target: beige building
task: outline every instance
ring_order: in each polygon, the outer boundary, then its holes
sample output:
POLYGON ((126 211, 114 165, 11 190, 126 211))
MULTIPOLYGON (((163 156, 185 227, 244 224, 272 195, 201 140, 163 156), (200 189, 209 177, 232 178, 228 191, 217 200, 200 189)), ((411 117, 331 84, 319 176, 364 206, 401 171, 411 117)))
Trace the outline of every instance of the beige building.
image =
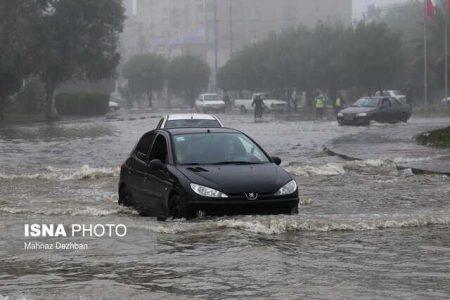
POLYGON ((187 52, 200 55, 206 59, 210 65, 214 66, 214 1, 217 1, 218 51, 218 65, 223 65, 233 54, 238 52, 245 46, 265 38, 272 32, 277 32, 303 24, 307 26, 313 26, 320 21, 341 22, 350 25, 352 21, 352 0, 124 0, 127 18, 121 41, 122 53, 124 60, 137 53, 151 52, 163 54, 170 58, 187 52))

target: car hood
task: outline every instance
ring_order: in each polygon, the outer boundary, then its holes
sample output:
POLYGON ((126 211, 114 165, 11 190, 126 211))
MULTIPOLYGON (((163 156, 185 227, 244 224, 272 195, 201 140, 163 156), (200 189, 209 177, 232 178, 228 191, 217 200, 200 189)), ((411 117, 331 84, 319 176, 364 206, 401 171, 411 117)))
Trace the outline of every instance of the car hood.
POLYGON ((367 113, 372 112, 377 110, 377 108, 373 107, 349 107, 339 111, 342 113, 367 113))
POLYGON ((274 193, 285 184, 292 179, 287 172, 280 167, 272 163, 266 164, 244 165, 232 165, 214 166, 210 165, 194 166, 177 166, 177 169, 193 183, 213 188, 227 194, 237 194, 250 192, 265 193, 274 193))

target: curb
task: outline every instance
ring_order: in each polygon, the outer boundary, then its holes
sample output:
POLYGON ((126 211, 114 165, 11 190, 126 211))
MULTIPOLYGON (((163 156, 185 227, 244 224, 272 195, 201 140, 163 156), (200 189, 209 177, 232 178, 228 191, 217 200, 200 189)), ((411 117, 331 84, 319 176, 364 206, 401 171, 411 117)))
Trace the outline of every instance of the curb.
MULTIPOLYGON (((402 171, 400 170, 410 169, 416 175, 433 174, 446 175, 450 175, 450 170, 446 171, 443 171, 430 168, 411 165, 408 165, 408 162, 404 163, 405 164, 399 163, 395 163, 397 170, 402 171)), ((332 155, 338 156, 346 160, 355 161, 359 161, 364 160, 364 158, 352 156, 337 150, 333 147, 333 143, 341 137, 338 137, 327 142, 324 146, 324 151, 332 155)), ((428 160, 428 162, 436 161, 440 160, 437 158, 428 160)))

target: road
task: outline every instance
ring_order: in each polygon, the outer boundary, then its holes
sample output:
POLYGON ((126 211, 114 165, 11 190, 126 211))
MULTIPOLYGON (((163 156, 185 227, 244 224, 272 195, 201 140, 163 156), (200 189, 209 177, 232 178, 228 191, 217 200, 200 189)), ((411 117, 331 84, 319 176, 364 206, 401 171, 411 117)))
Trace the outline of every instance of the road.
POLYGON ((438 126, 448 123, 449 119, 413 119, 407 124, 376 124, 370 127, 341 127, 335 122, 300 121, 287 122, 268 117, 263 123, 254 123, 251 116, 233 115, 219 115, 225 125, 242 130, 251 136, 271 154, 282 157, 284 167, 294 175, 299 185, 301 201, 299 216, 236 216, 186 221, 180 220, 161 222, 137 215, 135 211, 117 206, 117 186, 119 167, 141 135, 157 125, 157 115, 132 115, 125 121, 96 119, 0 128, 0 298, 15 299, 59 299, 124 298, 135 299, 208 298, 229 299, 239 297, 245 298, 312 299, 441 299, 450 297, 450 201, 450 178, 442 175, 415 175, 407 170, 398 170, 397 163, 411 158, 400 153, 397 161, 374 157, 359 161, 349 161, 324 153, 323 144, 342 135, 384 132, 389 128, 399 132, 423 126, 438 126), (128 226, 127 237, 75 238, 71 241, 89 244, 89 250, 24 250, 24 241, 69 241, 64 238, 24 238, 24 225, 33 223, 78 224, 124 224, 128 226))

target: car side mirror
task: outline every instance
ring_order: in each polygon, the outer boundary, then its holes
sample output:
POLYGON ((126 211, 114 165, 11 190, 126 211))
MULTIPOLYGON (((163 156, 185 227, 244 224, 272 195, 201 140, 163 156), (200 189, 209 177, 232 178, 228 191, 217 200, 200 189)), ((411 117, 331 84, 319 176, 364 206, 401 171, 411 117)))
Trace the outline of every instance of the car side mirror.
POLYGON ((165 169, 166 167, 162 161, 158 159, 154 159, 150 161, 149 165, 151 168, 158 169, 165 169))
POLYGON ((275 156, 271 158, 274 164, 275 163, 276 165, 280 165, 281 163, 281 159, 279 157, 275 157, 275 156))

